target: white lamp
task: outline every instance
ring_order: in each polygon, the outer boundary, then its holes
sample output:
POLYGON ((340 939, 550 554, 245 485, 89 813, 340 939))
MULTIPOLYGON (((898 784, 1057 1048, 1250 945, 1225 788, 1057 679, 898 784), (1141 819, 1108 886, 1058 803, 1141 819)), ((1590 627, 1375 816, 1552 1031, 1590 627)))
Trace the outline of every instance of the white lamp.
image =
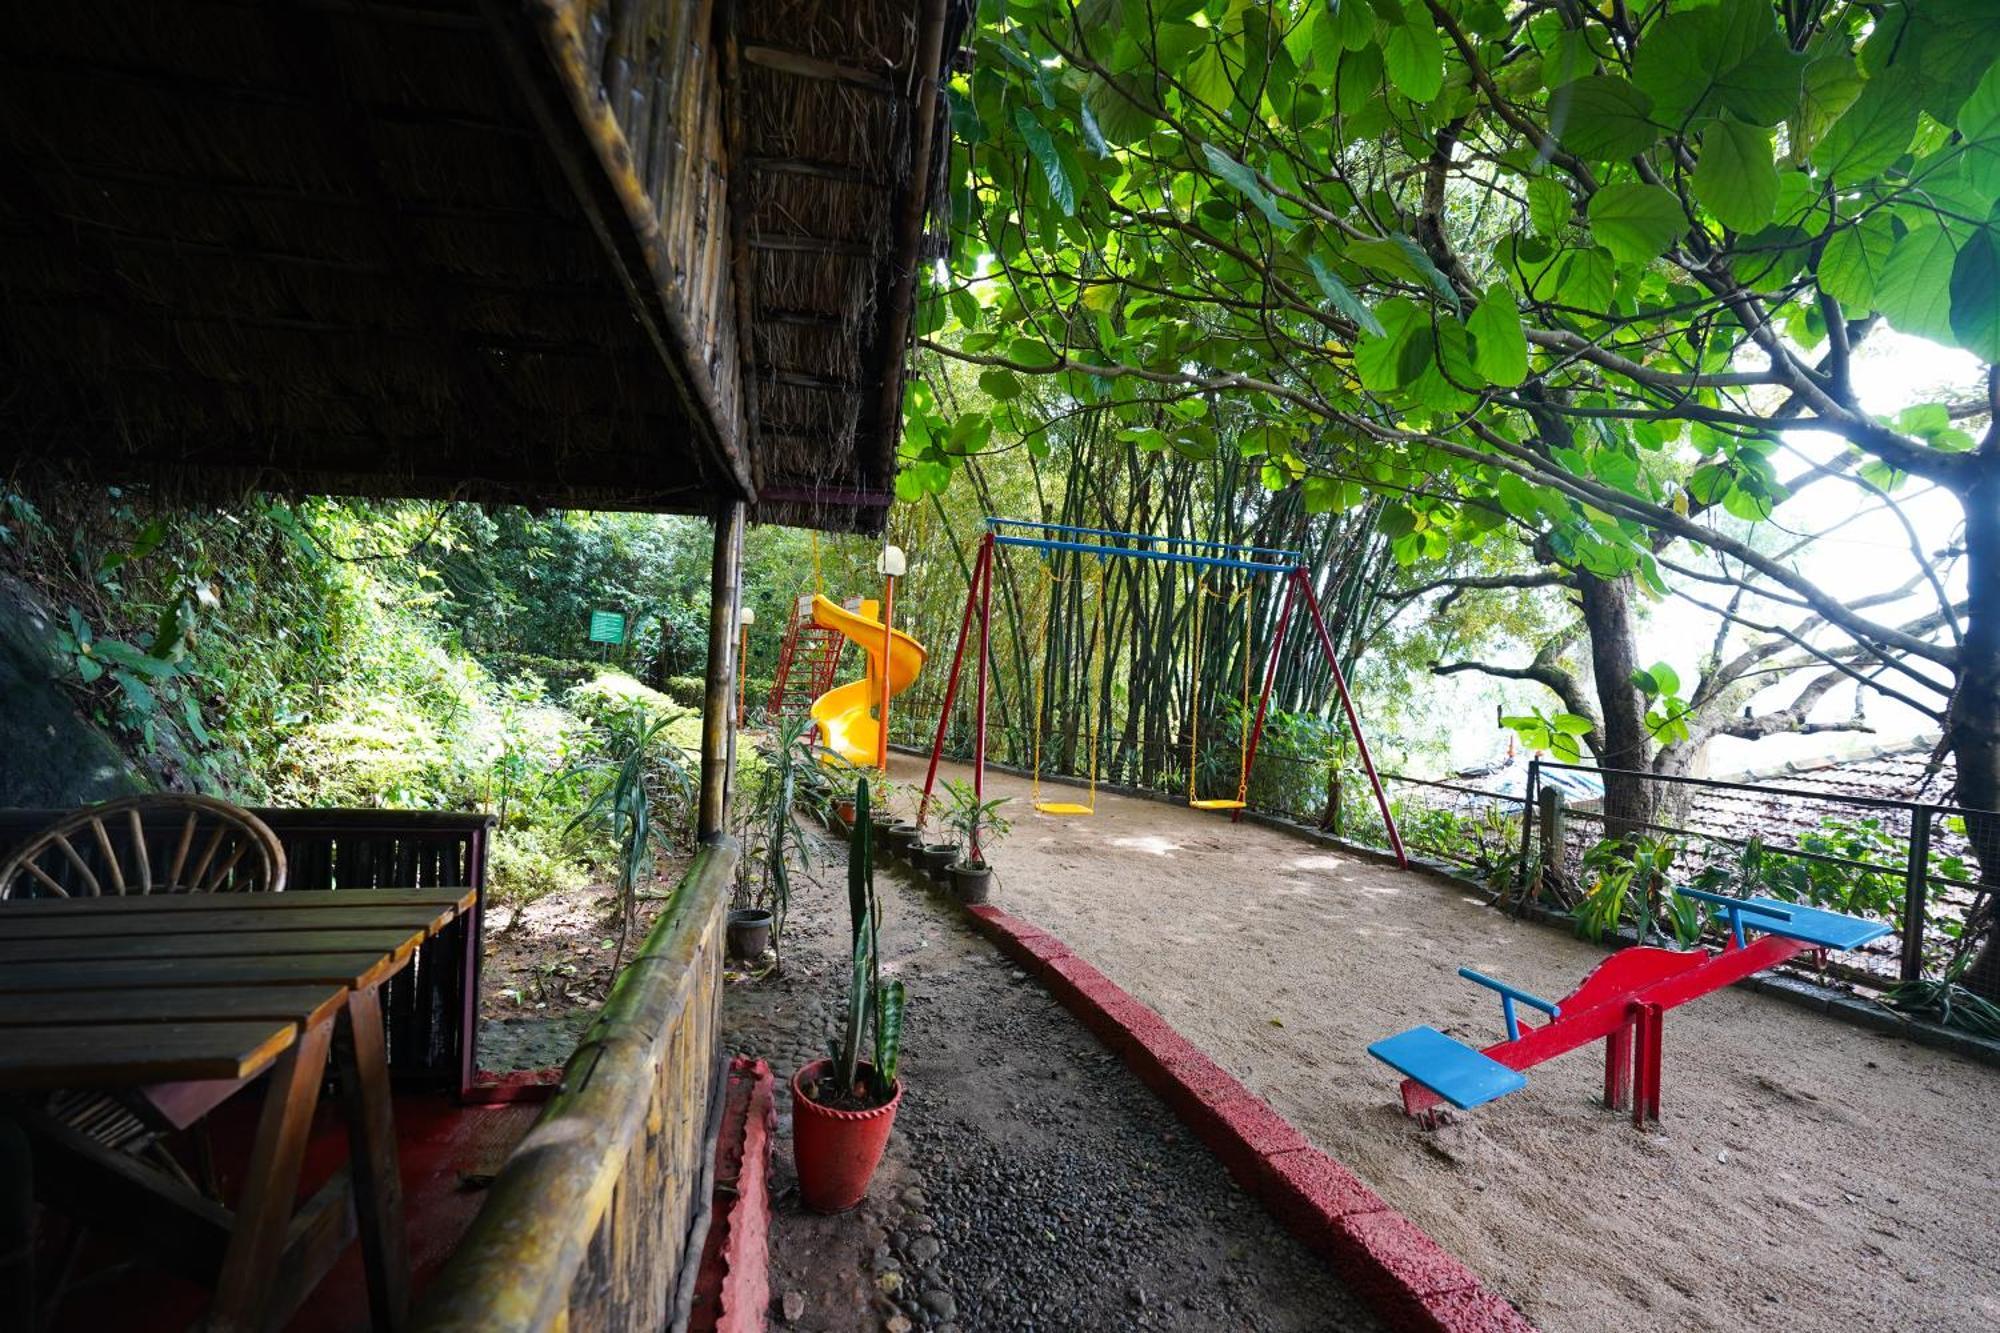
POLYGON ((876 572, 886 577, 902 577, 906 571, 906 558, 902 549, 892 544, 884 544, 876 565, 876 572))
POLYGON ((746 627, 756 623, 756 615, 753 607, 747 606, 741 607, 740 624, 746 627))

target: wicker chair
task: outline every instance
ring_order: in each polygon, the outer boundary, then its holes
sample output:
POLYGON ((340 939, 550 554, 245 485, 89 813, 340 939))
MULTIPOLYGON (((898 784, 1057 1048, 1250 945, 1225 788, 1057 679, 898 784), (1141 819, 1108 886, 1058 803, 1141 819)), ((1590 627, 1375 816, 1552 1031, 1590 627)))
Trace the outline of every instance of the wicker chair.
POLYGON ((0 898, 283 890, 286 871, 284 852, 275 832, 249 812, 216 798, 186 794, 160 794, 122 798, 72 812, 24 843, 0 868, 0 898))
MULTIPOLYGON (((0 867, 0 898, 237 891, 282 891, 286 873, 285 855, 276 834, 244 809, 211 797, 185 794, 160 794, 122 798, 71 812, 23 843, 0 867)), ((174 1130, 141 1088, 118 1094, 95 1091, 59 1092, 51 1095, 43 1110, 110 1149, 146 1159, 191 1188, 202 1189, 161 1140, 174 1130)), ((207 1194, 216 1194, 215 1182, 204 1161, 207 1194)), ((206 1141, 196 1146, 206 1160, 206 1141)))

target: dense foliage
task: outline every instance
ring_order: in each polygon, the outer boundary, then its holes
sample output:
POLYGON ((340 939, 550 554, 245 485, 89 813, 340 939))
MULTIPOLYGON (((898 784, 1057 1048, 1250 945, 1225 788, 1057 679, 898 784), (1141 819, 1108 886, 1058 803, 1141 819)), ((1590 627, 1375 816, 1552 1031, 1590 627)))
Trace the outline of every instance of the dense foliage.
POLYGON ((522 898, 640 867, 620 819, 578 819, 603 802, 643 733, 645 781, 656 793, 657 826, 639 845, 686 841, 691 795, 685 772, 699 736, 698 712, 597 659, 581 630, 590 605, 668 605, 680 618, 620 656, 645 671, 689 613, 673 596, 707 562, 702 527, 654 519, 542 518, 439 507, 261 499, 223 510, 165 511, 121 494, 42 497, 6 493, 5 569, 50 609, 65 682, 92 720, 122 739, 151 779, 273 804, 491 810, 501 822, 492 857, 496 892, 522 898), (689 553, 670 564, 660 552, 689 553))
MULTIPOLYGON (((2000 803, 2000 393, 2000 77, 1983 0, 1695 0, 1604 6, 1482 0, 987 0, 973 67, 954 84, 953 256, 919 323, 930 352, 976 370, 984 402, 969 410, 921 388, 910 397, 908 493, 943 490, 968 456, 1015 439, 1038 451, 1050 415, 1103 414, 1133 452, 1205 460, 1231 452, 1316 514, 1369 509, 1395 560, 1412 569, 1494 545, 1510 552, 1466 587, 1559 589, 1580 621, 1508 675, 1549 688, 1555 705, 1515 719, 1530 740, 1624 767, 1684 772, 1707 736, 1801 729, 1831 684, 1854 680, 1939 720, 1956 762, 1959 800, 1981 810, 2000 803), (1964 517, 1956 534, 1909 533, 1910 583, 1865 591, 1820 585, 1765 530, 1803 485, 1849 487, 1856 506, 1894 506, 1914 486, 1949 494, 1964 517), (1853 371, 1858 349, 1890 329, 1969 353, 1966 381, 1883 419, 1864 406, 1853 371), (1755 640, 1713 650, 1687 675, 1637 658, 1632 623, 1647 601, 1707 584, 1720 617, 1755 640), (1743 719, 1743 683, 1779 667, 1817 672, 1788 706, 1743 719), (1806 429, 1835 441, 1816 452, 1800 442, 1806 429)), ((1613 777, 1607 806, 1634 821, 1650 816, 1644 782, 1613 777)))

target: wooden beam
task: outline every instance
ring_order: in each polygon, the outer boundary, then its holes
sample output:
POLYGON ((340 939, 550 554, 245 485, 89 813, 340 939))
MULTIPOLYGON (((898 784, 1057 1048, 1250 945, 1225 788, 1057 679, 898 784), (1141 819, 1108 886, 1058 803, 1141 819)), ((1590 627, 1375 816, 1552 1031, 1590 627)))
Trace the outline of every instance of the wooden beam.
POLYGON ((758 317, 760 322, 835 329, 845 327, 846 322, 844 316, 814 311, 783 309, 761 311, 758 317))
POLYGON ((876 252, 872 247, 859 243, 820 237, 776 234, 767 234, 751 238, 751 248, 768 252, 820 254, 867 260, 876 259, 876 252))
POLYGON ((794 387, 840 393, 855 393, 873 385, 835 379, 811 373, 773 368, 766 368, 760 372, 759 378, 764 381, 794 387))
POLYGON ((890 182, 878 173, 864 169, 805 159, 750 156, 746 159, 752 168, 760 173, 803 176, 878 189, 888 188, 890 182))
POLYGON ((759 44, 745 44, 742 49, 742 58, 746 63, 801 78, 838 82, 893 96, 898 93, 889 71, 875 71, 847 65, 786 48, 759 44))

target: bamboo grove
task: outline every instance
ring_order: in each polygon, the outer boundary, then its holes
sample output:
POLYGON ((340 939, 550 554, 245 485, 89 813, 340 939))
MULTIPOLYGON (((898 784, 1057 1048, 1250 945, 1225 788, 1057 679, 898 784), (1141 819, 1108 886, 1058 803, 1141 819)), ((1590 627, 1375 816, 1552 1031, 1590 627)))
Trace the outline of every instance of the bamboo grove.
MULTIPOLYGON (((1252 694, 1260 684, 1281 610, 1275 580, 1226 570, 1200 575, 1178 565, 1112 560, 1075 552, 1016 552, 999 555, 993 594, 988 747, 998 762, 1052 773, 1174 791, 1187 787, 1190 743, 1198 735, 1197 778, 1205 788, 1234 785, 1242 737, 1247 654, 1252 694)), ((1261 459, 1245 457, 1240 436, 1257 427, 1246 411, 1201 401, 1199 447, 1133 449, 1110 412, 1045 410, 1034 448, 967 459, 960 486, 900 507, 892 536, 913 554, 912 576, 899 593, 898 623, 931 648, 935 667, 899 707, 893 733, 900 742, 927 746, 943 699, 943 681, 985 515, 1297 551, 1311 571, 1345 670, 1352 674, 1367 645, 1372 608, 1389 556, 1378 505, 1315 513, 1298 487, 1270 488, 1261 459)), ((1330 668, 1321 654, 1289 651, 1280 655, 1254 786, 1275 802, 1303 809, 1325 789, 1326 762, 1343 748, 1330 668)), ((947 725, 947 754, 970 753, 973 703, 963 690, 947 725)), ((933 361, 926 380, 941 398, 981 392, 933 361)), ((1297 620, 1287 635, 1293 648, 1303 641, 1297 620)))

